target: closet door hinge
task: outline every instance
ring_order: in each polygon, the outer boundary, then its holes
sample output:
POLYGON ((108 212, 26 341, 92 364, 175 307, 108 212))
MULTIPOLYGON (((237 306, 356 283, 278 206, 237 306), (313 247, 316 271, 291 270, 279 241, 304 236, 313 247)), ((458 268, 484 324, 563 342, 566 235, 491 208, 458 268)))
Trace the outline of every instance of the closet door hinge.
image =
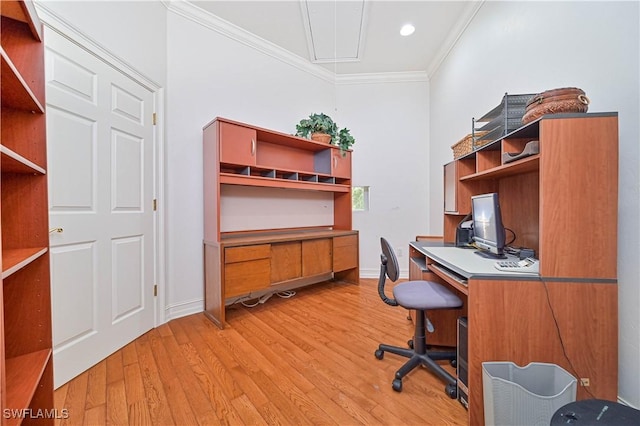
POLYGON ((153 209, 153 211, 157 211, 157 199, 153 199, 153 205, 152 203, 153 209))
POLYGON ((155 296, 157 296, 158 290, 157 285, 154 285, 154 291, 153 289, 154 295, 155 296))
POLYGON ((152 124, 155 125, 157 124, 157 114, 154 112, 152 116, 152 124))

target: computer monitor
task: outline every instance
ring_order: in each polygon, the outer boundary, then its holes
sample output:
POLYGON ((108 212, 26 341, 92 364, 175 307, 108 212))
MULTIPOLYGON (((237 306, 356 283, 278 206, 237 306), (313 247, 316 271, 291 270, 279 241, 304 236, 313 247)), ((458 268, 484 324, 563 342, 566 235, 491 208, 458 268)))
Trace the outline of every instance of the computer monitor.
POLYGON ((502 220, 498 196, 497 192, 472 196, 472 204, 473 239, 476 246, 479 250, 475 252, 486 257, 499 258, 505 258, 503 251, 505 244, 505 229, 502 220))

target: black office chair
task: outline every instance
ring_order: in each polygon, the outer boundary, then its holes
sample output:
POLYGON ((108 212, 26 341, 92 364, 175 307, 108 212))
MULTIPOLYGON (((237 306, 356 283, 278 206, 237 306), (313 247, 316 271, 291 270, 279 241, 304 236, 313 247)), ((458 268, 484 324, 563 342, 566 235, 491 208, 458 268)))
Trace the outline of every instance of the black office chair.
POLYGON ((378 293, 384 302, 392 306, 400 306, 410 310, 416 310, 415 330, 413 340, 409 342, 411 348, 404 348, 381 344, 375 352, 376 359, 383 359, 384 351, 410 358, 395 374, 395 378, 392 383, 392 388, 398 392, 402 392, 402 379, 410 372, 417 367, 424 366, 441 378, 446 383, 445 392, 452 398, 457 398, 457 379, 436 362, 440 360, 449 360, 454 366, 456 358, 456 351, 427 351, 425 318, 427 310, 444 309, 456 309, 462 306, 462 300, 455 294, 439 283, 422 280, 407 281, 396 285, 393 289, 393 295, 395 299, 388 298, 384 291, 387 276, 394 283, 399 277, 399 271, 398 262, 394 252, 387 240, 381 237, 382 252, 380 276, 378 286, 378 293))

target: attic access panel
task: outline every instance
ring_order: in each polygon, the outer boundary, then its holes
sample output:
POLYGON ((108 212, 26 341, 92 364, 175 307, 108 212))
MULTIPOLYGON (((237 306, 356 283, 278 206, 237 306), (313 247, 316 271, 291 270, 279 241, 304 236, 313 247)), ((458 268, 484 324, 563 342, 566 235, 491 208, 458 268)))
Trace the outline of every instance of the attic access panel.
POLYGON ((301 0, 301 7, 311 62, 316 63, 351 62, 360 61, 364 46, 364 30, 366 18, 366 6, 364 0, 350 1, 315 1, 301 0))

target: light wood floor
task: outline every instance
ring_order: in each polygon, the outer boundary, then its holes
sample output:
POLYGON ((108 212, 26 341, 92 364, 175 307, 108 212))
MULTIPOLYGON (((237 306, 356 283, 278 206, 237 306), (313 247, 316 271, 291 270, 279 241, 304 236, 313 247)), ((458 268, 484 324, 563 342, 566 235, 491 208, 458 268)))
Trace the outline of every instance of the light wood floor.
POLYGON ((269 424, 292 425, 320 424, 353 425, 363 424, 408 425, 463 425, 467 423, 467 413, 460 403, 446 396, 443 383, 425 369, 417 369, 403 380, 403 390, 400 394, 390 388, 394 373, 406 360, 390 353, 378 361, 373 354, 379 342, 404 346, 413 333, 405 309, 385 305, 377 295, 376 280, 362 279, 360 285, 327 283, 299 289, 293 298, 283 299, 276 296, 255 308, 236 306, 227 310, 228 327, 220 331, 200 313, 171 321, 147 333, 55 391, 55 403, 58 410, 67 409, 70 417, 56 421, 58 425, 148 424, 159 425, 256 425, 269 424))

